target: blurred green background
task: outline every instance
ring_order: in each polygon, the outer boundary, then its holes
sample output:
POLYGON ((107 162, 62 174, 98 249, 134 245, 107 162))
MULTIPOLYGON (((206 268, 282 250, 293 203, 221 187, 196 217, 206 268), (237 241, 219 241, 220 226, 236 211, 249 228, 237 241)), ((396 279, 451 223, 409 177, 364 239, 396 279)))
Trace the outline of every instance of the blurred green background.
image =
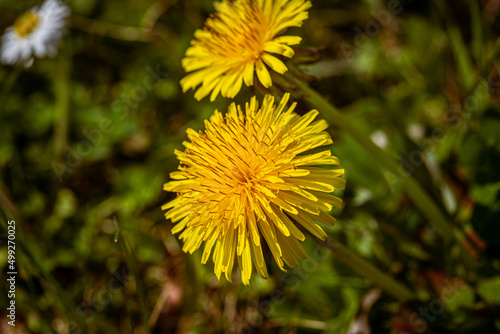
MULTIPOLYGON (((55 59, 37 59, 29 70, 0 66, 0 198, 2 230, 0 241, 0 279, 6 283, 7 272, 6 221, 16 220, 16 328, 7 325, 7 292, 0 293, 0 327, 2 333, 365 333, 486 333, 500 332, 500 150, 499 0, 408 1, 315 1, 304 27, 290 30, 304 38, 293 62, 308 75, 312 85, 400 163, 399 175, 382 170, 353 139, 330 124, 335 143, 331 148, 346 170, 347 187, 343 194, 344 208, 335 212, 339 224, 326 230, 351 249, 416 292, 423 301, 399 302, 328 254, 310 239, 304 245, 311 258, 283 273, 268 259, 271 281, 253 276, 250 287, 244 287, 239 280, 217 282, 211 265, 200 265, 201 254, 185 255, 159 207, 175 196, 162 191, 162 186, 177 167, 173 149, 183 149, 186 128, 203 129, 203 121, 217 109, 225 111, 230 101, 221 97, 214 102, 194 100, 192 90, 183 95, 178 82, 185 74, 179 65, 194 32, 214 10, 211 0, 118 1, 74 0, 67 3, 73 10, 68 30, 55 59), (407 175, 415 177, 466 238, 445 242, 400 187, 407 175)), ((0 29, 4 30, 37 1, 0 1, 0 29)), ((235 102, 243 103, 258 91, 244 87, 235 102)), ((311 108, 299 100, 298 113, 305 113, 311 108)))

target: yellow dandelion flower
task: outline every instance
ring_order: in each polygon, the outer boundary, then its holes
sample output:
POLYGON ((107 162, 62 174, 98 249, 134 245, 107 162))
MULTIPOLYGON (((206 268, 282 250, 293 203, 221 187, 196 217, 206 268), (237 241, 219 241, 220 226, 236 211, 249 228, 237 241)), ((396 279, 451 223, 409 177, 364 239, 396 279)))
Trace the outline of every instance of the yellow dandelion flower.
POLYGON ((184 241, 183 251, 192 253, 204 243, 202 263, 206 263, 214 247, 213 258, 218 279, 223 272, 230 281, 234 261, 237 257, 243 283, 248 286, 252 271, 252 260, 259 275, 264 278, 268 277, 262 250, 263 242, 267 244, 278 266, 284 271, 284 263, 290 266, 298 265, 297 258, 304 259, 308 257, 299 241, 306 239, 298 226, 299 224, 316 236, 325 240, 327 236, 318 223, 332 227, 336 220, 328 213, 332 208, 341 206, 341 199, 331 194, 336 189, 345 189, 344 169, 330 169, 319 167, 325 165, 339 165, 339 160, 328 150, 313 154, 305 154, 311 149, 332 143, 330 135, 324 131, 328 126, 325 120, 313 121, 319 113, 314 109, 302 117, 294 113, 295 103, 284 112, 290 94, 285 94, 280 103, 275 106, 273 97, 267 95, 260 110, 255 97, 245 106, 245 112, 233 103, 224 118, 217 110, 205 124, 206 130, 199 133, 191 129, 186 130, 191 142, 184 142, 185 152, 175 151, 180 163, 178 170, 170 174, 172 180, 164 185, 164 190, 178 193, 176 198, 163 206, 166 218, 177 224, 172 229, 173 234, 183 231, 178 237, 184 241))
POLYGON ((182 65, 186 72, 192 72, 183 78, 180 82, 184 92, 201 84, 200 88, 195 92, 195 98, 199 101, 211 92, 211 102, 215 99, 220 92, 224 97, 234 98, 240 90, 243 82, 248 86, 254 85, 254 71, 264 87, 270 87, 272 83, 270 74, 266 66, 281 74, 288 70, 282 61, 273 55, 280 55, 290 58, 295 54, 290 45, 300 44, 301 38, 297 36, 278 36, 288 28, 294 26, 299 27, 308 16, 307 10, 311 7, 310 1, 300 0, 243 0, 231 1, 225 0, 214 4, 217 13, 206 20, 204 30, 198 30, 194 33, 195 38, 186 52, 186 56, 182 61, 182 65))

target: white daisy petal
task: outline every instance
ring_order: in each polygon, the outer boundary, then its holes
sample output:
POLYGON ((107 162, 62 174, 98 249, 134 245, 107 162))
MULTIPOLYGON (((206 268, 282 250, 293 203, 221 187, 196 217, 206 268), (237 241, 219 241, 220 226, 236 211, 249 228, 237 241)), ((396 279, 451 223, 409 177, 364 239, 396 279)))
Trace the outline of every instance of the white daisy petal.
POLYGON ((63 34, 67 19, 70 13, 70 9, 59 0, 46 0, 40 7, 36 7, 29 10, 17 19, 13 26, 6 29, 4 34, 1 39, 2 43, 0 50, 0 62, 10 65, 22 64, 28 68, 33 62, 33 56, 40 58, 48 56, 52 57, 56 55, 58 46, 61 38, 63 34))

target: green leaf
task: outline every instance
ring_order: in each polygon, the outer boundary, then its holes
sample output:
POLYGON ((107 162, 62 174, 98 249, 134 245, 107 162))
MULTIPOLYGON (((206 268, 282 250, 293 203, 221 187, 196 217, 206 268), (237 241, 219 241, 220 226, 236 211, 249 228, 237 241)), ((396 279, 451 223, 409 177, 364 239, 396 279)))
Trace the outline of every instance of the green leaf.
POLYGON ((460 308, 473 306, 475 299, 475 295, 474 290, 470 287, 462 284, 457 287, 451 291, 450 295, 443 294, 443 298, 446 305, 447 310, 452 313, 456 311, 460 308))
POLYGON ((472 190, 472 198, 478 203, 483 205, 488 206, 494 203, 497 197, 498 192, 500 189, 500 182, 490 184, 482 185, 473 185, 472 190))
POLYGON ((500 276, 495 276, 495 277, 488 279, 483 280, 478 283, 477 288, 478 293, 486 302, 494 304, 500 304, 500 276))

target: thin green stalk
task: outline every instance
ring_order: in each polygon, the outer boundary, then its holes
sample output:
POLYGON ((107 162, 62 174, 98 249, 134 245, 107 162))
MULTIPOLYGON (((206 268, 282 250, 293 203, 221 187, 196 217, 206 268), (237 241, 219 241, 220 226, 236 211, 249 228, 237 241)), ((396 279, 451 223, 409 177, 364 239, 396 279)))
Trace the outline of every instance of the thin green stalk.
POLYGON ((21 72, 21 70, 20 66, 17 66, 10 69, 9 70, 3 83, 0 90, 0 115, 2 114, 4 110, 8 100, 9 94, 14 84, 19 76, 21 72))
POLYGON ((452 16, 449 10, 447 10, 447 3, 442 0, 432 1, 435 6, 440 16, 444 19, 451 47, 453 51, 456 60, 458 76, 458 79, 465 90, 470 90, 474 83, 474 78, 478 75, 472 61, 472 57, 469 53, 469 48, 464 41, 460 28, 461 27, 452 16))
POLYGON ((496 60, 498 59, 500 51, 500 39, 497 39, 483 65, 480 69, 480 75, 476 79, 474 84, 471 89, 467 91, 467 97, 470 97, 475 92, 478 87, 485 79, 485 77, 488 77, 488 72, 491 68, 496 60))
POLYGON ((54 136, 53 140, 54 150, 54 156, 57 158, 61 156, 67 146, 68 138, 69 106, 70 108, 70 81, 71 61, 69 56, 60 55, 60 61, 54 63, 55 68, 54 79, 54 85, 56 104, 55 108, 56 112, 54 122, 54 136))
MULTIPOLYGON (((18 249, 32 262, 33 266, 26 264, 23 266, 35 271, 40 276, 46 280, 51 288, 55 290, 57 296, 62 305, 61 307, 63 312, 65 313, 68 320, 74 320, 82 331, 87 332, 87 325, 84 318, 77 313, 78 307, 66 293, 49 271, 45 267, 43 264, 43 260, 39 257, 37 252, 32 251, 27 242, 25 243, 19 232, 22 225, 21 217, 11 213, 14 212, 18 212, 17 209, 13 210, 9 207, 5 207, 4 203, 0 203, 7 214, 16 221, 16 237, 15 242, 18 249)), ((1 219, 1 223, 0 224, 2 229, 6 234, 8 230, 5 219, 1 219)), ((6 195, 1 197, 6 198, 6 195)), ((18 267, 20 264, 16 264, 18 267)))
POLYGON ((146 301, 146 296, 140 273, 138 269, 137 264, 127 241, 124 234, 124 230, 120 230, 115 237, 115 241, 118 239, 125 253, 130 269, 135 277, 136 284, 136 288, 139 298, 143 319, 143 333, 150 333, 149 326, 149 312, 146 301))
POLYGON ((471 17, 471 23, 472 41, 471 39, 472 49, 473 53, 479 68, 483 68, 485 63, 484 50, 484 32, 483 23, 480 6, 480 2, 475 0, 469 0, 470 13, 471 17))
POLYGON ((76 29, 92 34, 113 38, 126 41, 151 42, 153 39, 153 30, 141 27, 127 26, 119 25, 111 23, 90 19, 83 16, 76 15, 72 15, 71 20, 71 26, 76 29))
MULTIPOLYGON (((45 333, 57 334, 51 323, 51 319, 49 319, 46 317, 41 317, 40 316, 39 321, 40 330, 44 332, 45 333)), ((30 305, 34 311, 35 310, 39 314, 45 314, 46 310, 42 309, 42 308, 36 299, 32 298, 30 300, 30 305)), ((37 295, 37 290, 32 279, 31 281, 31 279, 26 282, 27 286, 27 291, 28 295, 33 296, 37 295)))
POLYGON ((384 290, 398 300, 403 301, 415 300, 419 298, 413 291, 376 267, 369 262, 365 260, 330 236, 324 241, 308 233, 317 243, 326 249, 339 260, 346 264, 359 274, 384 290))
MULTIPOLYGON (((305 83, 295 78, 295 83, 305 95, 304 98, 308 103, 317 108, 324 118, 331 122, 349 134, 384 168, 395 175, 400 175, 399 166, 396 160, 372 142, 370 138, 357 126, 341 113, 332 105, 319 94, 305 83)), ((401 183, 404 190, 414 203, 427 218, 427 219, 435 224, 439 233, 447 242, 453 236, 459 236, 459 240, 463 237, 460 231, 455 231, 453 224, 449 221, 443 212, 429 196, 416 180, 411 176, 401 177, 401 183)))

